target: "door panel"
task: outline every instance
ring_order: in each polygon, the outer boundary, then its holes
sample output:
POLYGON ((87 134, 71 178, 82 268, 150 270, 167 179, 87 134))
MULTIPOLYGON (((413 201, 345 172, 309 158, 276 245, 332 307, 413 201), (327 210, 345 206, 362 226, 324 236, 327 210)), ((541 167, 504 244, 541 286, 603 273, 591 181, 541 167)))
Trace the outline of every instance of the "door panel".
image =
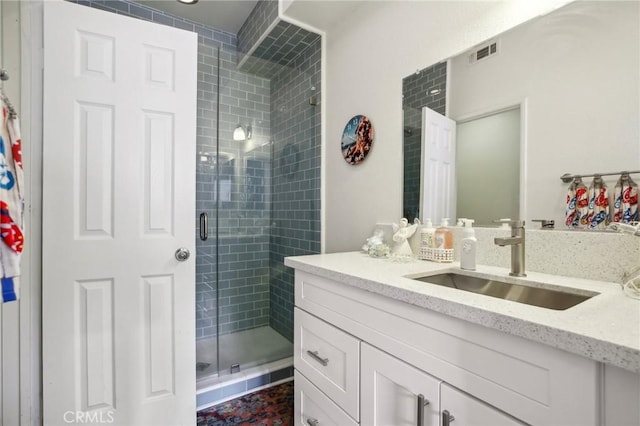
POLYGON ((124 425, 195 424, 195 264, 193 258, 180 263, 173 254, 181 246, 194 253, 195 177, 195 137, 197 38, 195 34, 129 18, 62 1, 44 2, 44 115, 43 222, 43 336, 44 424, 91 423, 98 421, 124 425))
POLYGON ((455 180, 456 152, 456 122, 424 106, 423 115, 422 157, 424 157, 421 184, 421 205, 420 215, 423 220, 430 218, 435 225, 440 224, 443 218, 456 219, 456 184, 455 180))

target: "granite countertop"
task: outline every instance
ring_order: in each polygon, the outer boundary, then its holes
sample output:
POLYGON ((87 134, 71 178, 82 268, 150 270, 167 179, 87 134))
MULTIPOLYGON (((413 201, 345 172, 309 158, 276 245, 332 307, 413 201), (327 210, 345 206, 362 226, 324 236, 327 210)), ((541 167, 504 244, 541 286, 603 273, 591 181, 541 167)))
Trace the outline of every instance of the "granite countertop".
POLYGON ((527 278, 510 277, 506 268, 478 265, 477 270, 471 274, 488 278, 496 277, 503 281, 545 287, 570 287, 578 292, 594 292, 601 293, 564 311, 552 310, 417 281, 406 277, 422 274, 430 274, 452 271, 461 272, 458 262, 442 264, 419 260, 403 263, 395 262, 389 259, 376 259, 359 252, 349 252, 291 257, 285 258, 285 265, 377 294, 538 342, 598 361, 640 373, 640 301, 626 296, 620 284, 532 272, 527 272, 527 278))

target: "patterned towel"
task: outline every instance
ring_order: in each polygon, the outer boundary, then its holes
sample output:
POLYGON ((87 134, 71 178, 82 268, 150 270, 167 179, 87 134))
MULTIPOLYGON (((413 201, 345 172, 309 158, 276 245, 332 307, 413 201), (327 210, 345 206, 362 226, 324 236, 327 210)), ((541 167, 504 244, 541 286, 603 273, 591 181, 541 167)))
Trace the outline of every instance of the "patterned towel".
POLYGON ((24 241, 23 219, 24 205, 24 176, 22 160, 21 139, 18 118, 10 116, 7 106, 3 102, 2 107, 2 125, 0 129, 0 240, 0 281, 2 302, 15 301, 19 296, 19 286, 18 277, 20 273, 20 262, 24 241))

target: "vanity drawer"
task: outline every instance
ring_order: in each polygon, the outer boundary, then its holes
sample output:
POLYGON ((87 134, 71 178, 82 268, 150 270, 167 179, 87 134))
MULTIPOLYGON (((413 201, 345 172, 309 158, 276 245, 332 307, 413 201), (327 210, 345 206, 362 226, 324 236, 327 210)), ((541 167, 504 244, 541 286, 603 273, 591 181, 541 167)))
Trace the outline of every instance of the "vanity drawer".
POLYGON ((294 341, 294 367, 314 384, 339 406, 355 419, 359 420, 359 381, 360 341, 356 338, 333 326, 297 308, 294 312, 294 318, 296 326, 294 341))
POLYGON ((355 426, 358 424, 352 419, 339 407, 318 389, 301 374, 297 370, 294 374, 295 399, 294 424, 308 426, 355 426))

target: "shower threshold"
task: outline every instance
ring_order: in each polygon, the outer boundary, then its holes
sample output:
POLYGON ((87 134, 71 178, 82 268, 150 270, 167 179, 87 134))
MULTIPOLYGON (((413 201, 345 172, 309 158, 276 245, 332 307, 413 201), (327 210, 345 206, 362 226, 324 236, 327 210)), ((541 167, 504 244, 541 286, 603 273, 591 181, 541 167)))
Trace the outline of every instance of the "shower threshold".
POLYGON ((277 360, 293 356, 293 344, 270 327, 266 326, 220 336, 218 344, 215 338, 200 339, 196 343, 196 378, 198 382, 214 376, 222 376, 236 373, 234 365, 238 365, 242 371, 277 360), (201 371, 197 366, 201 364, 211 364, 201 371), (216 353, 219 346, 220 354, 216 353))
POLYGON ((222 336, 217 344, 215 338, 197 340, 196 345, 196 375, 197 379, 196 388, 198 410, 205 408, 235 397, 292 379, 293 373, 293 344, 270 327, 266 326, 222 336), (216 350, 219 345, 220 351, 220 366, 219 375, 216 366, 218 355, 216 350), (210 364, 202 371, 198 369, 198 365, 210 364))
POLYGON ((214 376, 197 382, 196 397, 198 411, 255 391, 270 387, 293 379, 293 357, 289 357, 280 360, 250 368, 237 373, 220 376, 214 376))

